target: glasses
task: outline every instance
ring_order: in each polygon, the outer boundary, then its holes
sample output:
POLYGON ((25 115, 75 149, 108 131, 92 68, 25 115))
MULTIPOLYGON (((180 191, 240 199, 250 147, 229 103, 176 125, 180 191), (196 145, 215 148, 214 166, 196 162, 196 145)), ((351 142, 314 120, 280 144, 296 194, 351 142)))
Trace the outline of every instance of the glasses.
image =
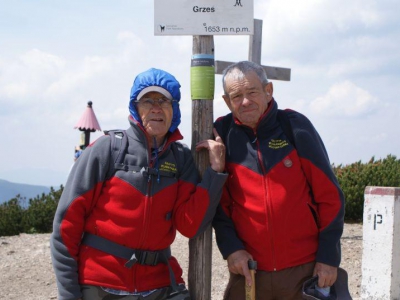
POLYGON ((162 108, 170 108, 175 100, 171 100, 167 98, 163 97, 163 98, 156 99, 148 98, 143 98, 140 100, 136 100, 135 103, 136 103, 142 107, 148 109, 150 109, 154 107, 156 103, 162 108))

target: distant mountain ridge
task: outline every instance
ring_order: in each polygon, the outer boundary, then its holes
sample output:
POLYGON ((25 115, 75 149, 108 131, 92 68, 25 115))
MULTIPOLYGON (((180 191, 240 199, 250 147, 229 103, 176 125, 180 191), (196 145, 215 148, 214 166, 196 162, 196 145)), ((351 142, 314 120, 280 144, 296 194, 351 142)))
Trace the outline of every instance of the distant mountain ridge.
POLYGON ((10 182, 6 180, 0 179, 0 204, 8 201, 15 197, 19 194, 22 197, 26 197, 27 203, 31 198, 35 198, 35 197, 44 193, 46 194, 50 192, 50 187, 37 185, 33 185, 17 183, 10 182))

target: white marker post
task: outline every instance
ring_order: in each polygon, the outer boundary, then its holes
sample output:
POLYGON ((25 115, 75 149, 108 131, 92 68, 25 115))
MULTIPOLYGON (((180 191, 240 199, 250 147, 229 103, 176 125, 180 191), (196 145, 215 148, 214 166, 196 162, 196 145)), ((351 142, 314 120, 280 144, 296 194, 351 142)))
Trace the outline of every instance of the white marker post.
POLYGON ((364 195, 363 234, 362 276, 361 295, 363 299, 400 299, 400 188, 390 187, 366 187, 364 195))

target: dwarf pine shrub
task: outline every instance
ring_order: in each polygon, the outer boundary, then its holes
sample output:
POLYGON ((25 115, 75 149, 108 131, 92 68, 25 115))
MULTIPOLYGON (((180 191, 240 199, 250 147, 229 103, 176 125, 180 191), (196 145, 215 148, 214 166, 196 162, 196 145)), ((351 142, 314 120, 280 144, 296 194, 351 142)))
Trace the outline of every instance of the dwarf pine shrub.
POLYGON ((361 161, 344 166, 340 165, 333 168, 345 196, 345 221, 362 221, 363 217, 364 197, 364 191, 367 186, 394 187, 400 187, 400 161, 393 155, 388 155, 387 158, 376 160, 373 156, 368 163, 361 163, 361 161))
MULTIPOLYGON (((393 155, 388 155, 387 158, 376 160, 373 156, 367 164, 360 161, 347 165, 332 166, 345 196, 345 221, 350 222, 350 221, 359 222, 363 220, 364 195, 365 187, 370 186, 393 187, 400 187, 400 161, 393 155)), ((50 233, 52 230, 52 224, 57 206, 64 188, 61 184, 59 191, 52 188, 48 194, 43 194, 29 200, 29 206, 26 205, 26 199, 18 195, 14 198, 0 205, 0 236, 18 235, 20 233, 50 233)))
POLYGON ((64 187, 61 185, 59 190, 51 189, 49 194, 43 194, 29 200, 29 205, 26 205, 26 199, 18 195, 14 198, 0 205, 0 236, 6 236, 17 235, 21 233, 50 233, 52 230, 52 225, 56 209, 64 187))

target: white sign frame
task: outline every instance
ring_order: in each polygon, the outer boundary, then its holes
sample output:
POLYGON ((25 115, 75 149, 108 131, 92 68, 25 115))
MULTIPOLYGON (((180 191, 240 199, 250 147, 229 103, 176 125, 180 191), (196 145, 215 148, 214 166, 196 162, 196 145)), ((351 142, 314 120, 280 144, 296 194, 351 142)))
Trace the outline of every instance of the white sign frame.
POLYGON ((158 36, 169 35, 253 35, 254 31, 254 8, 253 0, 154 0, 154 35, 158 36))

